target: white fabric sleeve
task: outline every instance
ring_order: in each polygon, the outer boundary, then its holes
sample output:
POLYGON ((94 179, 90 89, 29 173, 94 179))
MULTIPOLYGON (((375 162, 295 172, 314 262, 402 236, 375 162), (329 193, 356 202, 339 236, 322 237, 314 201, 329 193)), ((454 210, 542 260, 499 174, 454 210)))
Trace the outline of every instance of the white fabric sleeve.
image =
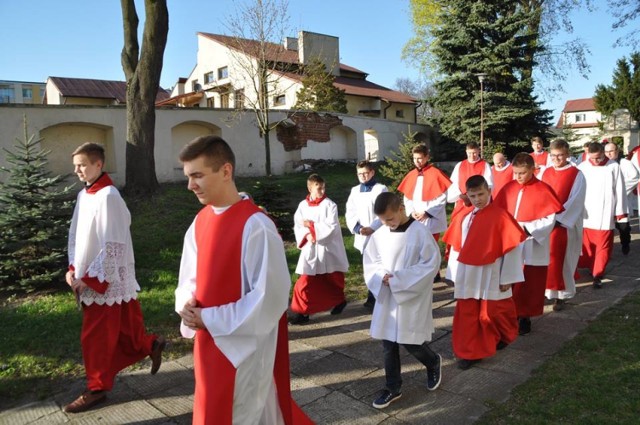
POLYGON ((346 203, 345 217, 345 221, 348 229, 350 233, 355 234, 354 229, 359 222, 357 213, 358 211, 357 207, 355 203, 354 189, 352 189, 346 203))
POLYGON ((423 296, 428 286, 432 286, 434 278, 439 269, 441 258, 439 248, 432 235, 427 233, 423 239, 421 249, 419 262, 407 268, 393 271, 393 277, 389 279, 389 286, 393 297, 398 304, 402 304, 414 298, 423 296))
POLYGON ((447 193, 447 203, 455 203, 459 198, 461 194, 459 187, 459 174, 460 162, 455 166, 450 178, 452 185, 448 188, 447 193))
MULTIPOLYGON (((314 223, 314 225, 316 236, 316 241, 321 242, 326 239, 330 239, 334 235, 336 234, 336 228, 339 232, 339 222, 337 205, 333 202, 326 205, 323 211, 325 214, 321 221, 314 223)), ((323 203, 327 201, 325 200, 323 203)))
POLYGON ((374 295, 378 303, 384 304, 389 293, 389 289, 381 283, 384 276, 388 271, 384 269, 381 257, 377 247, 377 238, 371 237, 363 250, 363 270, 365 282, 368 288, 374 295))
POLYGON ((490 189, 493 188, 494 183, 493 182, 493 175, 491 171, 491 167, 488 162, 485 162, 485 168, 483 176, 487 182, 488 185, 490 189))
MULTIPOLYGON (((197 248, 195 238, 195 219, 188 229, 185 235, 184 240, 178 280, 178 285, 175 291, 175 311, 179 313, 190 299, 194 298, 196 287, 197 253, 197 248)), ((195 336, 195 331, 187 327, 181 320, 180 330, 183 337, 192 338, 195 336)))
MULTIPOLYGON (((624 181, 621 171, 619 166, 618 166, 614 175, 615 187, 615 195, 616 199, 615 208, 615 216, 626 215, 628 210, 627 207, 627 199, 624 181)), ((628 217, 619 221, 623 222, 628 221, 628 217)))
POLYGON ((500 278, 499 283, 502 285, 524 282, 523 266, 524 262, 523 255, 523 243, 519 244, 513 249, 508 252, 502 257, 502 261, 500 267, 500 278))
POLYGON ((413 211, 414 213, 414 205, 413 200, 410 199, 406 196, 404 196, 403 199, 405 210, 405 214, 406 212, 407 216, 410 216, 413 211))
POLYGON ((554 213, 542 218, 527 222, 521 222, 521 225, 528 231, 531 236, 536 242, 541 243, 547 238, 549 237, 554 226, 555 222, 555 213, 554 213))
POLYGON ((69 265, 74 264, 75 258, 76 235, 77 229, 78 220, 79 204, 79 195, 78 195, 74 209, 70 226, 68 240, 68 261, 69 265))
POLYGON ((310 230, 303 225, 304 219, 302 212, 302 208, 301 203, 294 214, 294 233, 296 240, 296 245, 300 246, 303 241, 310 232, 310 230))
MULTIPOLYGON (((437 218, 442 216, 444 210, 446 210, 446 193, 442 193, 441 195, 428 202, 428 207, 426 212, 434 218, 438 219, 437 218)), ((444 212, 444 216, 446 217, 446 212, 444 212)))
POLYGON ((256 213, 247 220, 243 234, 241 259, 243 294, 239 301, 219 306, 202 309, 202 320, 218 347, 236 368, 251 355, 255 352, 259 341, 273 331, 287 307, 291 280, 286 260, 283 243, 273 223, 267 216, 261 213, 256 213))

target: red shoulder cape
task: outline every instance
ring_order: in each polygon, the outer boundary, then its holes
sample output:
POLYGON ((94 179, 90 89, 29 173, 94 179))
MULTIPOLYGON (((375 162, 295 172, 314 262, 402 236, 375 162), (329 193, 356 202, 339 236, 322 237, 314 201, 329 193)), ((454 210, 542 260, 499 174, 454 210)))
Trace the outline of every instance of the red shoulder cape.
POLYGON ((444 241, 460 253, 458 259, 462 263, 469 265, 480 266, 491 264, 511 250, 526 239, 526 235, 520 226, 508 212, 493 203, 491 203, 476 213, 465 242, 462 247, 462 224, 465 217, 472 211, 474 207, 467 207, 455 216, 443 237, 444 241))
MULTIPOLYGON (((432 165, 428 165, 427 167, 423 168, 422 173, 423 177, 422 200, 427 201, 434 199, 443 194, 448 189, 451 184, 451 180, 440 170, 432 165)), ((413 196, 419 172, 415 168, 407 174, 399 185, 397 190, 405 195, 409 199, 413 199, 413 196)))
POLYGON ((551 187, 534 176, 530 181, 522 185, 515 180, 508 182, 497 195, 494 202, 500 207, 507 210, 518 222, 527 222, 542 218, 554 213, 560 213, 564 211, 564 208, 551 187), (517 216, 514 214, 519 191, 523 190, 519 210, 517 216))

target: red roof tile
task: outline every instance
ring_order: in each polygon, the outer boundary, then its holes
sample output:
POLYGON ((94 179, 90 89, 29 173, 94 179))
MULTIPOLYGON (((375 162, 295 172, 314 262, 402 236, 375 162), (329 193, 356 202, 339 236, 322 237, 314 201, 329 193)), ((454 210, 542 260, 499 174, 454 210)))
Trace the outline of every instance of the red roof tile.
MULTIPOLYGON (((108 99, 114 99, 119 103, 126 104, 126 82, 120 81, 115 81, 77 78, 53 77, 49 77, 59 90, 61 95, 65 97, 78 97, 108 99)), ((164 100, 170 97, 170 94, 160 87, 156 97, 156 101, 164 100)))

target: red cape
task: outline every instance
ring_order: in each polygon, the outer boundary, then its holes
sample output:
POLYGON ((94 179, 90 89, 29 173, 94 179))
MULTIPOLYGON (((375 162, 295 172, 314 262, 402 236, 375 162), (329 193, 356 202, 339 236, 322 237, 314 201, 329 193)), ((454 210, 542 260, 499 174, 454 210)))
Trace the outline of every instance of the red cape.
POLYGON ((475 208, 467 207, 453 217, 450 225, 443 237, 444 241, 460 253, 458 259, 461 263, 469 265, 480 266, 491 264, 521 243, 526 239, 526 235, 514 218, 505 210, 492 203, 476 213, 464 244, 462 246, 462 225, 464 218, 475 208))
POLYGON ((528 222, 545 217, 551 214, 564 212, 564 208, 551 187, 534 176, 528 182, 523 185, 514 180, 506 184, 503 188, 497 195, 494 202, 499 206, 507 210, 518 222, 528 222), (523 191, 517 216, 515 216, 515 211, 519 190, 523 191))
MULTIPOLYGON (((444 193, 451 185, 451 180, 440 170, 433 166, 429 165, 422 169, 423 180, 422 195, 422 201, 428 201, 436 198, 444 193)), ((417 169, 414 169, 407 174, 399 185, 397 190, 405 195, 407 198, 412 200, 417 180, 419 173, 417 169)))

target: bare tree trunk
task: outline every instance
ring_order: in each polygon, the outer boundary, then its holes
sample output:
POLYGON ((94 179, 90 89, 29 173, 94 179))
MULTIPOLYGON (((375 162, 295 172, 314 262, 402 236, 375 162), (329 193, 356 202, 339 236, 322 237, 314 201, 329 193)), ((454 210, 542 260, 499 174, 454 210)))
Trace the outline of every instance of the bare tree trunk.
POLYGON ((166 0, 145 0, 145 21, 141 53, 137 36, 138 20, 134 0, 121 0, 123 17, 124 45, 121 56, 122 64, 127 83, 126 99, 127 105, 126 181, 124 190, 129 194, 149 196, 157 190, 158 186, 155 170, 154 148, 155 140, 155 102, 158 91, 168 31, 168 13, 166 0))

